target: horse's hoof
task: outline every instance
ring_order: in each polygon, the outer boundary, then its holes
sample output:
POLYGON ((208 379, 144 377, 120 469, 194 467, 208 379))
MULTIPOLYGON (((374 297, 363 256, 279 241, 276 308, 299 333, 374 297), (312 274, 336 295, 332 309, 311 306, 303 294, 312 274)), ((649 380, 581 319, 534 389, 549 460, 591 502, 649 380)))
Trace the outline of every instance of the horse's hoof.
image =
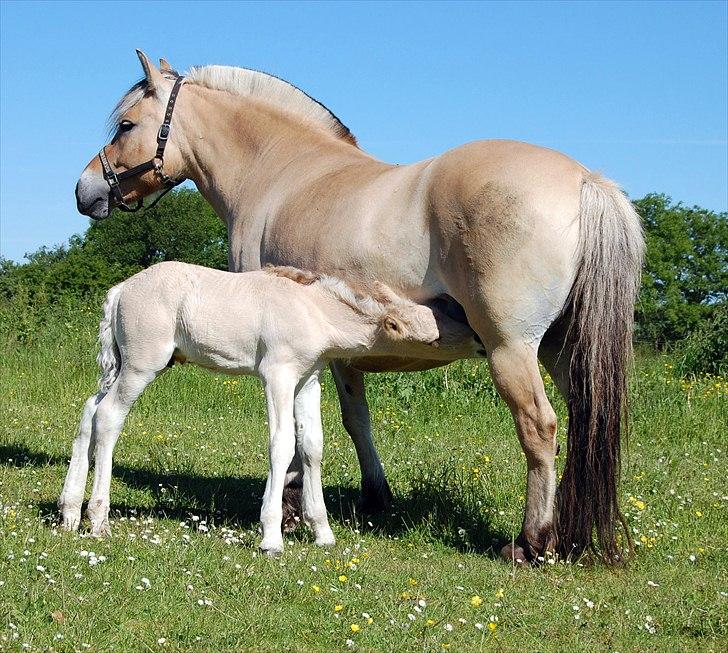
POLYGON ((103 539, 111 537, 111 531, 110 527, 108 523, 101 525, 97 527, 92 527, 91 531, 91 535, 96 538, 103 539))
POLYGON ((66 531, 73 532, 77 531, 79 527, 81 519, 80 510, 78 513, 68 514, 64 514, 62 517, 62 529, 66 531))
POLYGON ((329 531, 328 533, 319 534, 315 539, 315 545, 322 547, 327 547, 334 546, 336 542, 333 532, 329 531))
POLYGON ((280 544, 272 544, 268 545, 264 543, 261 543, 260 548, 262 552, 267 556, 271 558, 275 558, 281 556, 283 552, 283 546, 280 544))
POLYGON ((390 509, 393 503, 393 495, 385 478, 378 482, 362 482, 361 495, 357 503, 357 510, 362 514, 367 514, 371 515, 384 512, 390 509))
POLYGON ((528 557, 523 547, 517 543, 510 543, 502 547, 500 554, 505 561, 512 564, 521 565, 528 565, 529 561, 528 557))

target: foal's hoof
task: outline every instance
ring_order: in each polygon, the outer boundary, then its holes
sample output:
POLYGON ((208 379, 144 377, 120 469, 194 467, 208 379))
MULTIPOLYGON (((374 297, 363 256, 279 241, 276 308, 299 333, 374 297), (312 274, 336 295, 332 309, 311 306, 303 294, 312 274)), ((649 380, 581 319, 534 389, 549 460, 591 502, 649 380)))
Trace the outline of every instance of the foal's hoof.
POLYGON ((278 544, 265 545, 267 544, 261 542, 260 548, 262 553, 271 558, 276 558, 282 555, 283 551, 283 546, 278 544))
POLYGON ((95 520, 91 517, 91 536, 98 538, 106 538, 111 536, 111 530, 109 522, 107 518, 100 520, 95 520))
POLYGON ((62 519, 62 529, 66 531, 73 532, 77 531, 79 527, 81 519, 80 511, 76 513, 63 514, 62 519))
POLYGON ((321 547, 330 547, 335 545, 336 541, 333 532, 329 530, 328 532, 318 534, 315 539, 315 545, 321 547))
POLYGON ((371 515, 384 512, 390 509, 393 503, 393 495, 386 480, 383 477, 380 482, 362 482, 361 494, 357 504, 357 509, 360 513, 371 515))
POLYGON ((517 543, 510 543, 502 547, 500 554, 505 561, 512 564, 521 565, 528 565, 530 561, 523 547, 517 543))

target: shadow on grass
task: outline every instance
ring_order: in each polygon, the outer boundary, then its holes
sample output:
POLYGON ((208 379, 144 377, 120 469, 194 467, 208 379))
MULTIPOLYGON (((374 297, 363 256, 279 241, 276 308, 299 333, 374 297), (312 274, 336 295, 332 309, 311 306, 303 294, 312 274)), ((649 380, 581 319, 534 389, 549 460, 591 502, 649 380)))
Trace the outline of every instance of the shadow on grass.
MULTIPOLYGON (((467 478, 449 469, 425 471, 410 482, 410 490, 405 494, 395 494, 393 508, 377 515, 361 515, 356 508, 359 490, 347 485, 330 485, 323 487, 330 518, 348 528, 392 538, 419 537, 425 541, 435 541, 463 552, 481 553, 495 557, 501 545, 509 539, 508 534, 494 530, 487 515, 492 510, 484 491, 469 484, 467 478)), ((144 506, 116 500, 112 494, 112 516, 151 516, 182 521, 195 514, 210 524, 239 529, 248 529, 258 524, 260 505, 265 485, 265 478, 246 476, 204 476, 184 471, 165 471, 115 464, 112 475, 130 488, 144 490, 152 495, 144 506)), ((22 467, 67 466, 66 458, 18 446, 0 445, 0 465, 6 467, 22 467)), ((37 504, 42 516, 52 520, 58 511, 55 503, 45 502, 37 504)))

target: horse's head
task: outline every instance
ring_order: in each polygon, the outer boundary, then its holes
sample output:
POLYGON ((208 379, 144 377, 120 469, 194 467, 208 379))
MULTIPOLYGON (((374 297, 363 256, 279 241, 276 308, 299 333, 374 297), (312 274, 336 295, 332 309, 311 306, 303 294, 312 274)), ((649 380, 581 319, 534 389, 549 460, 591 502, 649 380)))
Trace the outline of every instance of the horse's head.
POLYGON ((169 130, 169 122, 179 86, 175 84, 177 76, 165 61, 161 60, 161 70, 152 64, 143 52, 136 50, 146 76, 133 86, 119 102, 111 117, 113 134, 112 140, 86 166, 75 188, 78 211, 95 219, 106 218, 115 206, 129 211, 132 203, 141 204, 143 198, 160 195, 182 180, 182 159, 180 151, 175 142, 179 143, 179 129, 175 137, 173 129, 169 130), (164 127, 167 122, 166 134, 164 127))

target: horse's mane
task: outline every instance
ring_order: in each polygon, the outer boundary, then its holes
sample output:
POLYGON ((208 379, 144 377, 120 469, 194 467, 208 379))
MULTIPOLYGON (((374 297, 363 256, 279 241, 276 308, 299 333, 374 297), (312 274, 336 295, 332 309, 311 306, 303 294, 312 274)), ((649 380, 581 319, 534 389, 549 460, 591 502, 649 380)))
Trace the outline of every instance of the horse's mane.
POLYGON ((269 265, 264 268, 264 271, 275 276, 289 279, 301 285, 317 285, 336 300, 344 304, 362 316, 374 320, 382 318, 392 305, 392 300, 383 292, 379 292, 376 287, 366 291, 355 287, 341 279, 328 275, 303 270, 290 266, 275 266, 269 265))
MULTIPOLYGON (((192 67, 185 76, 185 83, 223 91, 236 95, 255 97, 267 102, 306 121, 319 125, 337 137, 356 146, 356 139, 349 129, 325 106, 294 85, 273 75, 255 70, 231 66, 209 65, 192 67)), ((109 119, 109 128, 115 130, 121 116, 143 98, 148 88, 147 80, 143 79, 133 85, 118 103, 109 119)), ((161 71, 165 76, 170 77, 177 74, 173 71, 161 71)))

